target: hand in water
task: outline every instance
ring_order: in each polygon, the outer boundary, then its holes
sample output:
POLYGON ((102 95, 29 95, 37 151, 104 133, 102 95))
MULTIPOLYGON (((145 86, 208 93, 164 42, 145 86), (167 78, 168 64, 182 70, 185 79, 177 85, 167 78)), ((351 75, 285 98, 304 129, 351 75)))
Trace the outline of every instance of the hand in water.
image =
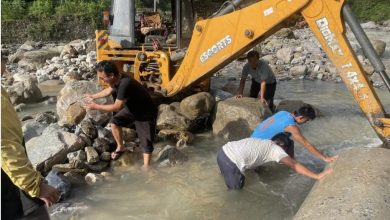
POLYGON ((337 160, 338 156, 338 155, 330 157, 325 157, 324 161, 328 163, 332 162, 336 160, 337 160))
POLYGON ((322 172, 318 174, 318 176, 317 180, 321 180, 322 179, 333 172, 333 169, 329 168, 330 169, 327 169, 322 172))

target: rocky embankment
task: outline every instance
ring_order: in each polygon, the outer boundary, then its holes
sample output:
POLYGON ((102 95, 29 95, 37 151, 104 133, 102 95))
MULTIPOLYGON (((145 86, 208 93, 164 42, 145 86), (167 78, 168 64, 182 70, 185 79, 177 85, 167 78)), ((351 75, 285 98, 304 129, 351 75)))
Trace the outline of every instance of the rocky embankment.
MULTIPOLYGON (((114 179, 109 171, 142 163, 142 153, 139 146, 136 130, 130 128, 124 130, 124 138, 128 151, 116 161, 111 161, 110 152, 115 149, 115 143, 108 124, 111 114, 83 109, 83 94, 96 92, 100 89, 96 82, 94 67, 96 60, 95 44, 93 40, 76 40, 66 44, 47 44, 29 41, 21 45, 2 45, 2 55, 7 57, 8 73, 2 76, 2 84, 7 90, 16 109, 21 112, 25 104, 41 102, 56 104, 56 112, 37 113, 23 118, 23 129, 27 153, 35 168, 47 175, 49 183, 58 187, 65 199, 71 189, 71 185, 90 184, 98 184, 114 179), (63 88, 56 97, 43 97, 41 88, 45 86, 55 86, 63 88)), ((216 83, 212 93, 203 92, 188 97, 179 102, 159 105, 157 127, 159 140, 171 140, 173 146, 169 145, 156 149, 153 160, 158 166, 177 165, 189 159, 181 150, 183 146, 190 145, 194 138, 193 133, 212 129, 214 134, 223 136, 230 140, 236 140, 248 136, 258 123, 271 114, 270 108, 251 98, 235 99, 232 94, 238 88, 228 88, 224 85, 225 81, 221 80, 222 84, 216 83)), ((279 80, 298 79, 340 81, 337 71, 329 61, 323 50, 318 47, 318 43, 308 28, 302 29, 283 29, 260 44, 260 49, 263 55, 263 59, 269 62, 279 80)), ((214 75, 213 81, 225 77, 237 79, 245 62, 235 61, 214 75)), ((367 74, 372 76, 375 86, 382 85, 356 43, 351 42, 367 74)), ((306 103, 292 100, 285 100, 278 103, 277 110, 293 110, 306 103)), ((373 39, 374 46, 380 55, 384 54, 386 43, 380 40, 373 39)), ((95 101, 103 104, 113 102, 112 98, 103 98, 95 101)), ((390 27, 373 26, 377 29, 389 33, 390 27)))

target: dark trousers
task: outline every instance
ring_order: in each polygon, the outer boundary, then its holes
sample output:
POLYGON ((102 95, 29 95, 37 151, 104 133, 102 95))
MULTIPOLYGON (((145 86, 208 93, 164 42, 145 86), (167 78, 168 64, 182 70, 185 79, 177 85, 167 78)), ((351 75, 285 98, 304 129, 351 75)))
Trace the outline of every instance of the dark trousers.
POLYGON ((153 143, 155 137, 156 131, 156 119, 157 117, 155 113, 145 113, 145 115, 151 115, 147 119, 137 120, 133 114, 129 111, 127 107, 125 107, 118 112, 114 114, 110 122, 118 126, 123 127, 130 127, 134 124, 136 132, 140 142, 140 146, 143 150, 143 152, 147 154, 151 154, 154 150, 153 143))
POLYGON ((224 178, 226 186, 231 190, 235 190, 242 189, 245 184, 245 177, 240 171, 236 165, 227 157, 223 150, 224 149, 220 149, 217 154, 217 162, 221 172, 224 178))
MULTIPOLYGON (((276 84, 278 83, 274 82, 276 83, 266 84, 265 96, 264 98, 267 102, 269 107, 272 112, 274 111, 274 97, 276 89, 276 84)), ((258 98, 259 93, 261 88, 261 84, 252 79, 252 82, 250 92, 250 97, 257 98, 258 98)))

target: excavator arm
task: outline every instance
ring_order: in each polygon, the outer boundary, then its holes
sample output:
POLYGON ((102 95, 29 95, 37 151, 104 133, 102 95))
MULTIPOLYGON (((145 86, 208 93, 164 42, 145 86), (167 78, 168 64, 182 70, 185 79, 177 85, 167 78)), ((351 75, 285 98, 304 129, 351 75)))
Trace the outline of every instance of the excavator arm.
MULTIPOLYGON (((196 23, 188 50, 177 72, 171 79, 163 81, 162 88, 166 90, 169 97, 184 90, 206 78, 211 74, 229 63, 261 41, 265 37, 270 35, 279 29, 278 25, 297 11, 301 13, 305 19, 330 59, 337 69, 343 81, 368 119, 371 125, 379 136, 386 144, 390 141, 390 119, 386 117, 385 111, 380 101, 357 59, 345 34, 345 26, 343 21, 342 10, 345 5, 344 0, 264 0, 245 8, 217 17, 200 21, 196 23)), ((386 74, 384 70, 379 70, 386 83, 386 74)))

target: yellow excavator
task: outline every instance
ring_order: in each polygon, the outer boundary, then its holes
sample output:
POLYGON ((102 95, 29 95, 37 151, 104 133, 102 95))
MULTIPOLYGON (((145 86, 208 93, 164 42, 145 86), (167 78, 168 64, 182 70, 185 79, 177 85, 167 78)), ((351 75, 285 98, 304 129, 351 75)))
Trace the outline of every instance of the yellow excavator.
POLYGON ((388 148, 390 144, 390 120, 356 56, 345 34, 345 22, 349 26, 376 72, 380 74, 386 86, 390 91, 390 80, 380 59, 345 0, 261 0, 240 9, 243 0, 234 0, 225 2, 218 11, 208 18, 194 23, 193 5, 191 0, 170 0, 163 11, 157 9, 157 5, 162 3, 157 0, 113 0, 110 14, 105 13, 105 20, 108 24, 108 30, 96 30, 97 60, 113 60, 123 73, 131 75, 143 84, 164 96, 173 96, 189 89, 207 79, 214 73, 243 54, 280 29, 280 24, 295 14, 300 14, 305 20, 310 28, 337 69, 343 81, 364 113, 377 134, 388 148))

